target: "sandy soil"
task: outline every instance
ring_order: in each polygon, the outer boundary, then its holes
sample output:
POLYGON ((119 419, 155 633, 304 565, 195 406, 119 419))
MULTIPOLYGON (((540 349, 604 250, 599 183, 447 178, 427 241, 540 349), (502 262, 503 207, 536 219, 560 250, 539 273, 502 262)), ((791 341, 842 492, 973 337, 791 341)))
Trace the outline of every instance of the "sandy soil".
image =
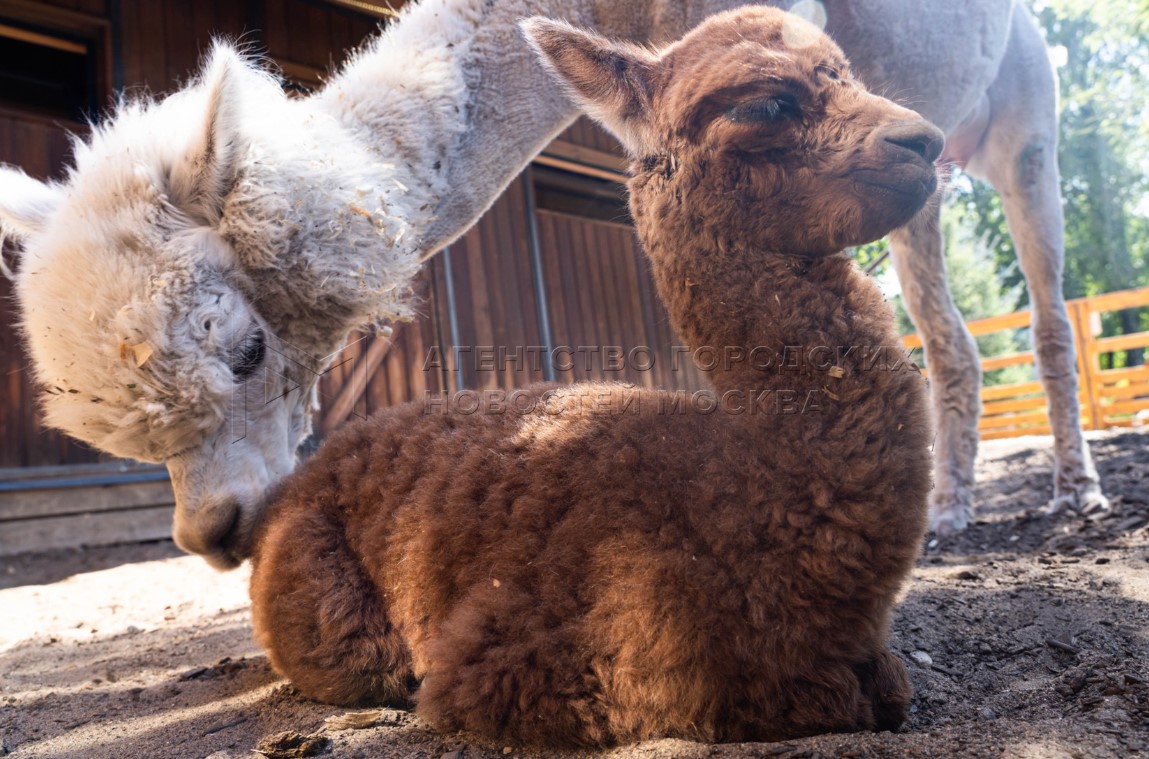
MULTIPOLYGON (((1108 513, 1043 517, 1040 510, 1051 494, 1048 439, 1026 439, 982 446, 979 520, 966 533, 928 545, 895 620, 892 647, 907 659, 916 691, 910 721, 897 733, 827 736, 775 744, 705 745, 661 740, 604 752, 603 757, 892 757, 896 756, 1093 757, 1149 755, 1149 433, 1115 432, 1093 436, 1093 450, 1114 508, 1108 513)), ((410 757, 560 757, 512 746, 492 746, 465 734, 439 735, 405 711, 380 710, 357 729, 324 721, 346 711, 302 699, 273 672, 251 638, 244 570, 219 575, 197 559, 182 555, 169 543, 0 558, 0 755, 78 759, 106 757, 251 757, 258 746, 265 756, 410 757)))

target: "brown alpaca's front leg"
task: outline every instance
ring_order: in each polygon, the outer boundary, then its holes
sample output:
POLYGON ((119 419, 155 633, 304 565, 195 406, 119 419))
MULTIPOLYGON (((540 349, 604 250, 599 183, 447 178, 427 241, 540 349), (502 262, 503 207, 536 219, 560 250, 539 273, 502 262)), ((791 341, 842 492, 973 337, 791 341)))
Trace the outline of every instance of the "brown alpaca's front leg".
POLYGON ((912 688, 907 671, 902 661, 888 651, 882 650, 874 659, 856 666, 854 670, 860 682, 863 695, 871 704, 875 723, 874 729, 882 731, 896 731, 906 719, 912 695, 912 688))
POLYGON ((311 505, 290 503, 283 505, 258 542, 253 560, 251 587, 255 633, 276 670, 287 676, 303 695, 325 702, 340 704, 406 704, 413 681, 409 651, 388 618, 382 597, 348 546, 340 524, 311 505))

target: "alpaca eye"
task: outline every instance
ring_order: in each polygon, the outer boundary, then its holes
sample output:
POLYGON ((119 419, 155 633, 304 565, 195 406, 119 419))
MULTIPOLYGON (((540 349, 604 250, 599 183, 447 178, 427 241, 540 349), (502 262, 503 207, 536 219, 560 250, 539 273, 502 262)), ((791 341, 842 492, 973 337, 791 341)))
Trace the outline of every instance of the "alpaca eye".
POLYGON ((840 72, 836 69, 829 66, 820 66, 815 70, 819 73, 832 81, 837 81, 842 78, 840 72))
POLYGON ((264 360, 266 348, 263 330, 258 330, 244 339, 230 354, 230 367, 236 380, 245 379, 255 373, 264 360))
POLYGON ((727 118, 734 122, 747 123, 777 122, 801 115, 801 105, 796 97, 787 93, 780 93, 775 95, 735 106, 727 112, 727 118))

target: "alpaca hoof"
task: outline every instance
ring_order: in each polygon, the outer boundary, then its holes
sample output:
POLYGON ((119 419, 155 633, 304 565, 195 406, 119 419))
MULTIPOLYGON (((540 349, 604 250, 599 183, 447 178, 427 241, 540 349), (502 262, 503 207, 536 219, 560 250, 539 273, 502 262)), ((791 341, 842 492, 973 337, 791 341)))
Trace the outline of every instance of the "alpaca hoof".
POLYGON ((950 535, 964 530, 972 519, 972 492, 964 488, 960 488, 953 492, 945 494, 937 493, 931 498, 930 513, 930 530, 940 536, 950 535))
POLYGON ((1056 515, 1067 509, 1080 513, 1085 516, 1110 511, 1109 499, 1102 493, 1099 482, 1092 480, 1086 480, 1073 489, 1064 490, 1060 487, 1055 488, 1054 498, 1050 501, 1045 510, 1045 514, 1049 516, 1056 515))

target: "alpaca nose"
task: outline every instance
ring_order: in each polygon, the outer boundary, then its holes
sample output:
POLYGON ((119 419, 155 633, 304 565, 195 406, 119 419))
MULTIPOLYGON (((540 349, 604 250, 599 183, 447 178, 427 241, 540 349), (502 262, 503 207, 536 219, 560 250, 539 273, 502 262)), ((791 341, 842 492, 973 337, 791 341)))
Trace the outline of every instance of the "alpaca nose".
POLYGON ((176 544, 186 551, 202 555, 217 568, 229 568, 238 564, 238 557, 231 555, 230 546, 240 519, 241 510, 238 501, 232 498, 219 498, 199 505, 188 515, 190 510, 177 507, 173 535, 176 544))
POLYGON ((942 152, 945 140, 942 132, 931 124, 922 121, 920 122, 894 125, 883 129, 881 136, 884 141, 895 147, 899 151, 903 150, 910 151, 928 163, 933 163, 942 152))

